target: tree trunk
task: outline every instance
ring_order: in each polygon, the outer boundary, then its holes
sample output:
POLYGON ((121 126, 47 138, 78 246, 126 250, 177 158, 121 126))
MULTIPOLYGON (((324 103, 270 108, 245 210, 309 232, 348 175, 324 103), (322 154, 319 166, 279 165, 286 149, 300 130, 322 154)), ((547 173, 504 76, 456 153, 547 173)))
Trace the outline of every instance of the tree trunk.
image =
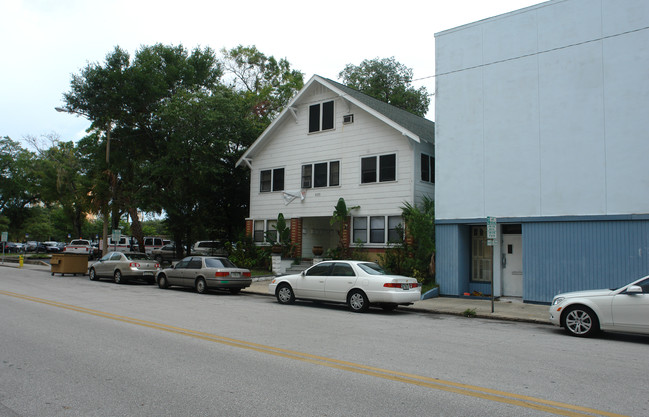
POLYGON ((131 227, 131 235, 136 238, 138 243, 139 249, 138 251, 143 253, 145 252, 143 231, 141 223, 138 216, 137 209, 131 205, 128 210, 130 216, 132 220, 131 227))

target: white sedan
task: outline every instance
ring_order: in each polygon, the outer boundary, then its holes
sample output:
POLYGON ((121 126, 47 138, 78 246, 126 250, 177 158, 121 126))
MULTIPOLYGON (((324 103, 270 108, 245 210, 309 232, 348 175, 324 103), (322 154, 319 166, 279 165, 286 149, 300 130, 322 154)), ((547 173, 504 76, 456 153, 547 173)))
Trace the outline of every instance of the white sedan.
POLYGON ((601 330, 632 333, 649 334, 649 275, 620 288, 563 293, 555 296, 550 307, 550 320, 554 325, 564 327, 567 332, 572 335, 585 337, 594 335, 601 330))
POLYGON ((291 304, 297 299, 302 299, 346 303, 353 312, 365 312, 371 304, 380 306, 386 310, 393 310, 399 305, 408 305, 420 299, 421 293, 421 287, 416 279, 397 275, 388 275, 377 263, 361 261, 347 261, 338 260, 321 262, 313 266, 300 274, 283 276, 273 279, 269 287, 269 292, 277 297, 278 302, 282 304, 291 304))

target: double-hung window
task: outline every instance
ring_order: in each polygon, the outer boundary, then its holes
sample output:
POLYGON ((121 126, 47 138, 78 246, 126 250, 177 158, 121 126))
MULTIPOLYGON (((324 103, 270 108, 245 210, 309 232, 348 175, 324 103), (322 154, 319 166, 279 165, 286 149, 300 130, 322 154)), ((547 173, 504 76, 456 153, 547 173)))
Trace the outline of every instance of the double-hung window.
POLYGON ((353 217, 353 239, 355 243, 361 243, 380 244, 400 242, 401 238, 400 230, 403 229, 401 216, 370 216, 366 217, 353 217))
POLYGON ((309 133, 334 129, 334 100, 316 104, 309 106, 309 133))
POLYGON ((275 168, 277 169, 262 170, 260 174, 260 192, 280 191, 284 191, 284 168, 275 168))
MULTIPOLYGON (((280 238, 276 228, 277 224, 277 219, 270 219, 268 220, 254 220, 253 227, 253 241, 256 243, 262 243, 269 242, 268 235, 271 235, 272 241, 276 241, 280 238)), ((290 227, 290 222, 287 221, 287 227, 290 227)))
POLYGON ((426 182, 435 183, 435 161, 434 157, 423 153, 421 155, 421 180, 426 182))
POLYGON ((384 155, 365 157, 361 158, 361 184, 369 183, 395 181, 396 179, 396 154, 388 154, 384 155))
POLYGON ((324 162, 302 165, 302 188, 309 188, 330 187, 339 185, 340 165, 340 161, 332 161, 328 162, 324 162))

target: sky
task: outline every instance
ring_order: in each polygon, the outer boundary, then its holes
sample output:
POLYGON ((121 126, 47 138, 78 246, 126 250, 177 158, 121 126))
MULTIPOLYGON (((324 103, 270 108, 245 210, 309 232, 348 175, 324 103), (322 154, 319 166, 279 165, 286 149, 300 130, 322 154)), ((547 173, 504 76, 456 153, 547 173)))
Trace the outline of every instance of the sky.
MULTIPOLYGON (((25 138, 55 137, 62 141, 79 140, 89 126, 88 120, 69 114, 56 112, 55 107, 64 105, 63 94, 69 91, 71 79, 90 63, 104 64, 106 56, 118 45, 133 56, 140 47, 161 43, 167 45, 182 45, 188 50, 209 47, 217 52, 240 45, 254 46, 267 56, 287 59, 293 68, 304 73, 305 83, 315 74, 339 81, 338 74, 348 64, 359 65, 364 59, 393 58, 413 71, 414 87, 424 86, 432 94, 435 89, 434 34, 439 32, 539 3, 543 0, 400 0, 396 1, 364 0, 330 0, 323 2, 269 0, 220 1, 197 0, 0 0, 0 41, 3 59, 0 65, 0 137, 6 136, 26 144, 25 138)), ((426 117, 434 121, 434 100, 426 117)))

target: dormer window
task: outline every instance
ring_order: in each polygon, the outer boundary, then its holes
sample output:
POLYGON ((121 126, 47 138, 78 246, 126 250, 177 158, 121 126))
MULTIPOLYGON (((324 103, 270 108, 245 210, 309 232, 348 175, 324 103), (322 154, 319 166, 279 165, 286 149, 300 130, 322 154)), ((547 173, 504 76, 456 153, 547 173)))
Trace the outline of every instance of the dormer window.
POLYGON ((309 133, 334 129, 334 101, 330 101, 311 105, 309 108, 309 133))

